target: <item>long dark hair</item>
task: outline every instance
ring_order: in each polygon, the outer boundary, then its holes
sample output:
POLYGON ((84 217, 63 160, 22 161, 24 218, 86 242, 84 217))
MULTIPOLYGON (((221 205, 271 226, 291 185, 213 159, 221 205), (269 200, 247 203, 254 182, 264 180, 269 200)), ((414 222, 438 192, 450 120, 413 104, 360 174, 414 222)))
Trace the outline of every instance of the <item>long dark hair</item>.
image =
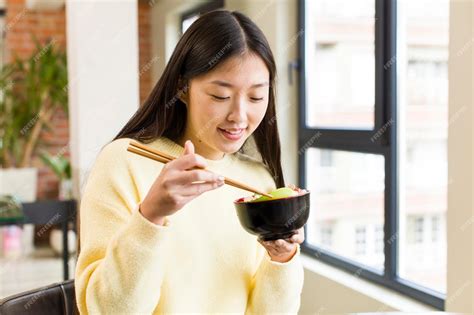
POLYGON ((257 148, 262 158, 263 163, 268 167, 278 188, 285 186, 281 165, 281 150, 276 118, 274 85, 276 73, 276 68, 274 58, 268 43, 263 33, 254 22, 241 13, 222 10, 216 10, 203 15, 193 23, 180 39, 161 77, 144 103, 136 112, 114 139, 125 138, 131 138, 147 144, 162 136, 166 137, 174 141, 180 138, 185 130, 187 114, 187 107, 180 99, 180 94, 187 89, 187 82, 194 77, 207 72, 228 58, 250 52, 254 53, 260 57, 267 66, 270 76, 269 104, 265 116, 253 134, 257 148))

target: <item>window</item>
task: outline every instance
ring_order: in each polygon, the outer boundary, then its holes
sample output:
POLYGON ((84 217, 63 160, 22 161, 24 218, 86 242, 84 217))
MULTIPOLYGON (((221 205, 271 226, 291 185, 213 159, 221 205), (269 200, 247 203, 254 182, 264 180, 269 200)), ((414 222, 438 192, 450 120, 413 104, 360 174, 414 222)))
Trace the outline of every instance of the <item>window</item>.
POLYGON ((366 228, 364 227, 357 227, 355 230, 355 255, 365 255, 366 253, 367 240, 366 239, 366 228))
MULTIPOLYGON (((322 246, 329 250, 340 255, 344 255, 354 261, 366 264, 383 271, 383 253, 376 259, 366 251, 354 251, 354 235, 346 236, 347 231, 353 231, 360 225, 378 225, 383 226, 384 219, 383 215, 384 203, 383 199, 384 185, 384 157, 379 155, 353 152, 324 150, 317 148, 309 148, 306 153, 307 173, 312 175, 307 177, 307 186, 311 193, 311 205, 319 211, 310 211, 309 225, 315 226, 313 230, 308 229, 307 238, 310 243, 322 246), (323 240, 318 238, 318 232, 328 226, 329 221, 333 230, 333 242, 329 244, 322 244, 323 240), (324 157, 329 155, 324 152, 331 152, 331 167, 323 166, 324 157), (353 167, 354 163, 359 167, 353 167)), ((376 246, 372 242, 371 246, 376 246)))
POLYGON ((219 9, 224 7, 224 0, 213 0, 205 3, 181 15, 181 29, 182 35, 189 27, 189 26, 203 14, 214 10, 219 9))
POLYGON ((321 226, 320 232, 321 230, 321 246, 326 247, 330 247, 332 244, 333 230, 331 226, 321 226))
POLYGON ((300 84, 299 143, 300 186, 310 189, 312 210, 306 228, 306 240, 301 249, 316 258, 413 297, 439 309, 444 309, 446 270, 445 219, 447 183, 447 92, 448 24, 449 0, 361 0, 357 2, 337 0, 300 0, 300 27, 304 35, 300 37, 300 84), (332 226, 331 242, 327 243, 323 237, 328 221, 332 226))
POLYGON ((383 255, 384 243, 384 239, 383 226, 379 225, 377 226, 376 226, 374 231, 375 237, 375 245, 374 254, 377 255, 383 255))
POLYGON ((328 150, 323 150, 321 151, 320 166, 323 167, 331 167, 333 158, 332 155, 332 151, 328 150))
MULTIPOLYGON (((399 187, 399 218, 400 232, 412 217, 416 217, 415 226, 415 243, 410 243, 408 238, 400 238, 399 247, 399 275, 403 278, 443 293, 446 292, 446 256, 447 248, 445 239, 432 243, 432 217, 442 217, 447 209, 447 137, 449 124, 453 121, 448 116, 448 84, 449 2, 445 0, 430 1, 425 0, 397 1, 399 26, 398 35, 398 54, 405 57, 398 59, 399 121, 399 132, 402 136, 398 140, 400 182, 399 187)), ((434 222, 441 235, 447 226, 434 222)))
POLYGON ((375 63, 374 46, 374 21, 375 11, 374 0, 361 0, 357 1, 307 1, 307 12, 315 18, 308 19, 308 37, 313 39, 312 45, 316 48, 307 51, 308 55, 306 59, 307 67, 318 71, 307 71, 307 80, 314 83, 314 92, 307 95, 307 102, 312 105, 307 107, 306 123, 310 126, 327 127, 351 127, 372 128, 374 124, 374 91, 375 87, 374 70, 375 63), (354 27, 358 29, 353 32, 345 32, 354 27), (361 77, 360 73, 365 73, 361 77))
POLYGON ((414 243, 423 243, 423 238, 424 228, 423 223, 424 225, 424 218, 422 217, 418 217, 414 219, 414 243))
POLYGON ((433 216, 431 219, 431 240, 434 244, 435 243, 439 241, 440 227, 440 218, 437 216, 433 216))

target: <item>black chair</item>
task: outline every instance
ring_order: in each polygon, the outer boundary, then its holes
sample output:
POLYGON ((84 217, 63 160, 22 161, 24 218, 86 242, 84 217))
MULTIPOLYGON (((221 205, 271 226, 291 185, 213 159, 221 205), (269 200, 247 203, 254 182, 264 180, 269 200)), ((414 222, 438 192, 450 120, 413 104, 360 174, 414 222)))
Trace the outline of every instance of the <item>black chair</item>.
POLYGON ((13 295, 9 297, 0 300, 0 314, 4 315, 17 314, 33 314, 37 315, 46 314, 50 315, 61 314, 71 315, 74 314, 79 314, 76 306, 75 297, 74 280, 69 280, 64 282, 56 283, 51 285, 36 289, 13 295))

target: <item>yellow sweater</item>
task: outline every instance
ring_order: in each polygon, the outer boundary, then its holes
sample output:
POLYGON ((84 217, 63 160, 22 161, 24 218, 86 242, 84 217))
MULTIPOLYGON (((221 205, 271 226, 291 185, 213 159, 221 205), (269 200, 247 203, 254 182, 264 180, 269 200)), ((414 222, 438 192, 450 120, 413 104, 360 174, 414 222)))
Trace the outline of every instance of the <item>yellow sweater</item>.
MULTIPOLYGON (((184 313, 205 314, 220 313, 253 314, 296 313, 300 305, 300 298, 303 282, 303 271, 299 252, 287 263, 273 262, 264 247, 241 227, 232 201, 249 193, 227 185, 203 194, 190 202, 183 208, 168 218, 164 226, 155 225, 147 220, 136 210, 164 165, 126 151, 130 139, 119 139, 108 144, 102 149, 89 175, 80 204, 80 229, 81 249, 76 269, 76 299, 81 314, 164 314, 184 313)), ((207 160, 209 170, 252 185, 266 192, 276 188, 272 178, 263 164, 239 153, 227 155, 221 160, 207 160)), ((163 136, 148 145, 176 156, 181 156, 185 148, 163 136)))

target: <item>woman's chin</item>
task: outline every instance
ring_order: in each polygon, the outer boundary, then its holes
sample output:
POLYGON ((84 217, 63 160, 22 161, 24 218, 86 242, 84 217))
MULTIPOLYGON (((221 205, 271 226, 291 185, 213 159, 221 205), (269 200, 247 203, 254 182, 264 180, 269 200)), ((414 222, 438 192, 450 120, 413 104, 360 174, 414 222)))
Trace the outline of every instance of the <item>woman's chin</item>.
POLYGON ((222 152, 226 154, 232 154, 240 150, 245 141, 245 139, 242 139, 238 141, 231 141, 233 142, 222 140, 221 140, 217 146, 218 149, 222 152))

